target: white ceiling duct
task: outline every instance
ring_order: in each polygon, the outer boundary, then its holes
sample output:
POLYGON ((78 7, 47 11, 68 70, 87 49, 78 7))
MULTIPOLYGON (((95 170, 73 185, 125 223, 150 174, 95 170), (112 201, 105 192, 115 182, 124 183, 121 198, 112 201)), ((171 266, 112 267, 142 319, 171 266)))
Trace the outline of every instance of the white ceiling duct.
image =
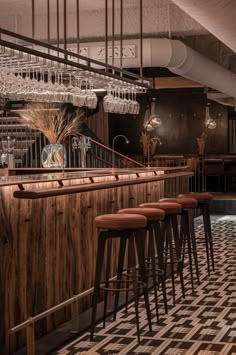
POLYGON ((235 52, 236 52, 236 24, 235 20, 236 6, 236 0, 172 0, 173 4, 174 3, 216 37, 235 52))
POLYGON ((156 67, 159 64, 163 63, 163 57, 165 57, 168 62, 165 66, 172 72, 182 76, 200 83, 206 86, 217 90, 231 97, 236 98, 236 75, 215 62, 190 48, 180 41, 176 40, 159 39, 153 41, 158 41, 152 44, 152 48, 155 47, 155 56, 151 56, 156 67), (161 51, 161 55, 157 54, 161 51))
POLYGON ((207 92, 207 99, 214 101, 226 106, 230 106, 235 107, 236 105, 236 100, 223 94, 224 93, 214 92, 207 92))
MULTIPOLYGON (((223 93, 229 97, 232 97, 236 99, 236 75, 210 59, 187 46, 179 40, 160 39, 143 39, 143 67, 166 67, 172 72, 203 85, 214 89, 223 93)), ((138 40, 123 40, 123 47, 124 54, 123 63, 123 68, 137 68, 140 64, 140 44, 138 40)), ((95 43, 85 43, 82 45, 86 47, 87 55, 91 58, 98 60, 103 61, 104 57, 99 56, 102 52, 104 55, 104 43, 100 42, 95 43)), ((120 63, 119 57, 115 59, 114 64, 119 67, 120 63)), ((117 49, 119 49, 119 43, 116 43, 117 49)))

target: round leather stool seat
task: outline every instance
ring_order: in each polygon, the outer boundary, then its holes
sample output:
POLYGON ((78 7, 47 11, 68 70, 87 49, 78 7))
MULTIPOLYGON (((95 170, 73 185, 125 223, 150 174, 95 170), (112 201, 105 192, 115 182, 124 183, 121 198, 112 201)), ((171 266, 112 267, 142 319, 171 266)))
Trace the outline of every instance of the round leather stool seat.
POLYGON ((151 222, 164 220, 165 216, 165 214, 164 210, 153 208, 146 208, 139 207, 135 208, 128 208, 122 209, 117 212, 119 214, 139 214, 145 216, 147 219, 147 221, 151 222))
POLYGON ((136 229, 141 228, 145 228, 147 225, 147 219, 144 215, 138 214, 107 214, 98 216, 94 219, 94 223, 97 229, 98 228, 115 230, 136 229))
POLYGON ((183 209, 196 208, 198 203, 196 199, 192 198, 179 197, 175 198, 163 198, 158 201, 161 202, 172 202, 179 203, 181 205, 183 209))
POLYGON ((208 193, 191 192, 190 193, 182 194, 178 195, 178 198, 194 198, 199 203, 208 203, 213 199, 213 195, 208 193))
POLYGON ((174 214, 181 213, 181 210, 182 208, 180 204, 173 202, 151 202, 149 203, 144 203, 139 206, 140 207, 150 208, 154 208, 161 209, 165 211, 165 214, 174 214))

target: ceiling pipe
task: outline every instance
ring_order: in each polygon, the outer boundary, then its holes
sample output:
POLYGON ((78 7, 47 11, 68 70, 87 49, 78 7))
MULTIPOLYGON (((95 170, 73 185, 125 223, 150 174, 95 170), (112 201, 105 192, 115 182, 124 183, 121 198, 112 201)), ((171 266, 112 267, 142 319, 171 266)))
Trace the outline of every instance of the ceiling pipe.
POLYGON ((234 99, 223 94, 218 92, 207 92, 207 99, 213 101, 214 101, 221 104, 221 105, 235 107, 236 105, 236 101, 234 99))
POLYGON ((236 75, 210 59, 204 56, 177 40, 159 39, 154 40, 151 46, 152 50, 152 58, 153 66, 162 66, 167 68, 174 73, 202 84, 206 86, 217 90, 231 97, 236 98, 236 75))
POLYGON ((171 0, 175 4, 195 20, 216 37, 235 52, 236 52, 236 24, 235 20, 236 6, 236 1, 234 0, 180 0, 171 0))
MULTIPOLYGON (((186 78, 196 82, 202 85, 216 90, 232 98, 236 99, 236 74, 226 69, 222 66, 205 56, 187 46, 182 41, 175 40, 150 38, 152 39, 143 38, 143 67, 163 67, 167 68, 172 72, 186 78)), ((136 55, 128 58, 123 57, 123 68, 139 68, 140 64, 140 59, 138 53, 140 53, 140 41, 136 39, 132 40, 123 40, 123 46, 136 45, 136 55)), ((99 46, 104 46, 104 43, 100 42, 90 43, 83 43, 83 46, 88 48, 89 57, 98 60, 102 61, 97 55, 99 46)), ((119 59, 115 58, 114 64, 118 66, 119 64, 119 59)), ((115 45, 119 45, 117 41, 115 45)))

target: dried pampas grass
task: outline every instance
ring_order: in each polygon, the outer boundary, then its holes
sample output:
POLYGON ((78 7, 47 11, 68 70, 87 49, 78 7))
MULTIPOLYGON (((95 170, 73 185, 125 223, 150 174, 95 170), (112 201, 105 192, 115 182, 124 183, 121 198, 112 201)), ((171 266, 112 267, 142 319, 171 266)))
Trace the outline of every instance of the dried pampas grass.
POLYGON ((38 103, 36 104, 31 104, 27 105, 26 110, 20 113, 20 118, 21 122, 28 126, 29 128, 33 129, 38 130, 43 133, 50 143, 58 143, 63 141, 67 136, 71 135, 75 135, 79 133, 79 129, 80 121, 82 117, 81 113, 77 112, 75 118, 73 113, 68 113, 66 109, 58 110, 55 111, 55 107, 51 104, 46 104, 38 103))

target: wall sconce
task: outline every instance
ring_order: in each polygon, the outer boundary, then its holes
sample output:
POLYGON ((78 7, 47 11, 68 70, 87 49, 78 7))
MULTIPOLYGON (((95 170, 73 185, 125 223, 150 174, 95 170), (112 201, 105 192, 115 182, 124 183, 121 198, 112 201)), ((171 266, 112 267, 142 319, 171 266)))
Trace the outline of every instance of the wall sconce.
POLYGON ((210 129, 215 129, 216 127, 216 121, 210 116, 209 109, 210 103, 207 103, 206 109, 205 112, 205 119, 204 123, 207 128, 210 129))

